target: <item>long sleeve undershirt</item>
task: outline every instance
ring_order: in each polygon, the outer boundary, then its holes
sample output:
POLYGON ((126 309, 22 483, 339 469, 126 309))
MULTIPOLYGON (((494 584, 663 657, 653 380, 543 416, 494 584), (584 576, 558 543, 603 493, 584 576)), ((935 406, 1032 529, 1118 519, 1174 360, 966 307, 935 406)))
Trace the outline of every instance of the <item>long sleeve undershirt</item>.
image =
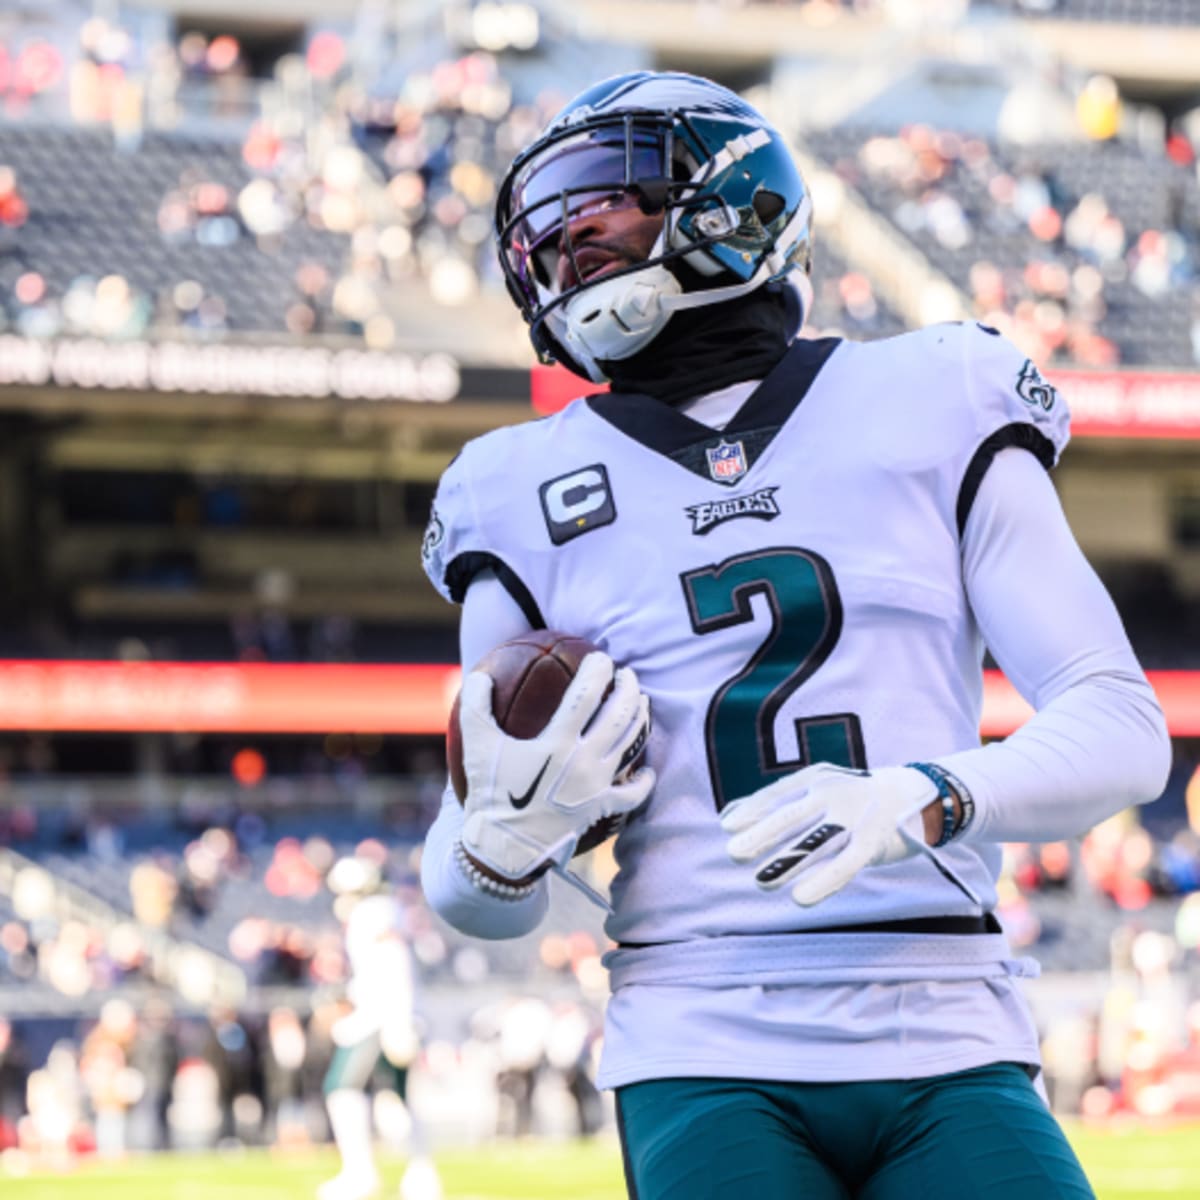
MULTIPOLYGON (((1003 741, 939 758, 968 787, 976 803, 976 816, 965 841, 1051 841, 1078 835, 1124 807, 1153 800, 1164 788, 1170 760, 1170 744, 1163 715, 1137 662, 1112 601, 1075 542, 1049 478, 1031 453, 1009 448, 996 456, 978 491, 963 536, 963 573, 967 594, 987 646, 1016 688, 1037 711, 1022 728, 1003 741)), ((429 903, 453 926, 475 936, 494 939, 518 936, 535 928, 545 914, 549 890, 544 882, 523 902, 502 901, 483 894, 462 875, 452 851, 462 825, 462 808, 450 790, 427 837, 421 877, 429 903)), ((524 616, 497 579, 485 574, 472 583, 463 606, 460 641, 463 664, 471 665, 496 644, 529 628, 524 616)))
POLYGON ((976 818, 964 841, 1051 841, 1077 836, 1123 808, 1155 799, 1165 786, 1170 764, 1170 744, 1163 713, 1134 655, 1113 602, 1075 542, 1048 477, 1031 454, 1012 448, 998 455, 985 478, 963 533, 963 571, 968 597, 986 645, 1017 690, 1038 711, 1007 739, 938 759, 964 782, 976 802, 976 818))
MULTIPOLYGON (((466 934, 493 940, 520 936, 533 930, 544 917, 548 903, 548 887, 545 880, 524 900, 503 900, 483 894, 463 873, 453 852, 463 825, 463 809, 451 787, 446 787, 439 813, 427 835, 421 861, 421 884, 429 904, 448 923, 466 934)), ((497 644, 530 630, 529 621, 497 577, 489 569, 473 579, 463 602, 459 633, 460 659, 466 671, 497 644)))

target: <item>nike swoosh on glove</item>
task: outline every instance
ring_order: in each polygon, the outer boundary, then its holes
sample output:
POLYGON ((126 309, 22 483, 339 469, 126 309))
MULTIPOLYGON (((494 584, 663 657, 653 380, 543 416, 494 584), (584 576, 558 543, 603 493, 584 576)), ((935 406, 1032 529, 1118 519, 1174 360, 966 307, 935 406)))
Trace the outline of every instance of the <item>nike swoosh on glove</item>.
POLYGON ((462 844, 469 854, 507 880, 523 880, 553 862, 565 864, 583 832, 604 818, 633 811, 646 801, 655 782, 654 770, 644 766, 627 779, 617 780, 622 768, 649 735, 649 699, 641 693, 632 669, 616 669, 609 655, 594 651, 583 659, 556 712, 537 738, 516 739, 499 728, 492 714, 492 679, 485 672, 471 672, 462 685, 460 708, 464 771, 467 782, 462 844))
POLYGON ((939 795, 935 784, 921 772, 907 767, 886 767, 867 773, 822 763, 806 767, 726 806, 719 820, 729 836, 728 853, 736 863, 762 863, 754 877, 763 890, 773 890, 793 881, 792 898, 800 905, 813 906, 843 888, 864 868, 896 862, 925 850, 922 809, 939 795))

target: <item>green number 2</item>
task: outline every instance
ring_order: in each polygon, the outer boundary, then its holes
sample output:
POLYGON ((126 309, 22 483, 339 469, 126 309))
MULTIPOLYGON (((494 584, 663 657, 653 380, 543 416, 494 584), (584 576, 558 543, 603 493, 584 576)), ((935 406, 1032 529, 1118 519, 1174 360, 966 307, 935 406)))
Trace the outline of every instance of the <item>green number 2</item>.
POLYGON ((830 565, 819 555, 802 549, 772 548, 734 557, 680 576, 693 630, 701 636, 753 620, 751 596, 764 595, 771 614, 771 629, 743 668, 718 688, 706 713, 706 739, 708 763, 718 808, 773 781, 781 774, 821 761, 854 768, 867 767, 860 720, 856 714, 842 713, 807 717, 794 721, 799 757, 787 760, 779 754, 774 733, 776 719, 783 704, 827 659, 841 635, 842 606, 830 565))

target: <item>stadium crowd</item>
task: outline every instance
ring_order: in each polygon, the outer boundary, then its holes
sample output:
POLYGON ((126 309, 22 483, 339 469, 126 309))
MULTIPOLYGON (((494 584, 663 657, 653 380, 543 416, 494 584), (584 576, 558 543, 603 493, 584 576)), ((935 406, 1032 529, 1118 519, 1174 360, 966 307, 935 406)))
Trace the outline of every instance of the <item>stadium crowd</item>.
MULTIPOLYGON (((216 1007, 206 1013, 181 1016, 170 998, 154 993, 137 997, 137 1004, 119 996, 106 1001, 97 1017, 54 1039, 43 1053, 30 1052, 19 1024, 0 1017, 0 1152, 6 1165, 63 1168, 84 1155, 118 1156, 132 1151, 269 1145, 292 1148, 328 1140, 329 1132, 322 1102, 322 1083, 334 1050, 331 1027, 345 1011, 337 1001, 318 1000, 302 1013, 286 1004, 253 1015, 216 1007)), ((599 1025, 598 1012, 582 1002, 518 995, 476 1010, 459 1042, 429 1041, 420 1066, 422 1107, 473 1137, 522 1136, 535 1132, 588 1137, 607 1124, 607 1114, 592 1081, 599 1025)))
MULTIPOLYGON (((94 17, 81 29, 78 70, 48 74, 40 92, 70 91, 69 124, 55 128, 10 126, 0 152, 0 232, 11 253, 0 259, 0 301, 6 325, 29 336, 214 337, 251 330, 298 338, 325 334, 360 339, 373 350, 392 347, 407 306, 427 302, 453 309, 503 285, 491 243, 491 208, 501 170, 562 102, 564 94, 488 52, 447 53, 396 81, 352 74, 346 46, 332 33, 313 40, 306 55, 287 54, 276 63, 270 104, 252 105, 241 133, 187 139, 169 131, 194 110, 196 95, 228 88, 231 77, 245 81, 244 57, 236 37, 186 34, 177 45, 138 46, 124 29, 94 17), (74 228, 94 227, 80 254, 64 254, 58 219, 70 211, 74 228), (124 106, 116 97, 139 72, 146 78, 124 106)), ((903 324, 877 295, 868 276, 828 255, 820 265, 814 329, 870 336, 899 332, 903 324)))
POLYGON ((1100 368, 1126 364, 1200 364, 1200 192, 1193 145, 1179 133, 1159 152, 1117 143, 1007 147, 979 137, 914 124, 893 135, 853 129, 836 129, 812 135, 812 143, 842 177, 900 229, 965 293, 979 319, 1002 329, 1041 363, 1063 362, 1100 368))
POLYGON ((79 819, 79 804, 64 822, 45 821, 33 810, 10 809, 2 839, 23 854, 10 899, 0 900, 0 989, 20 987, 26 1016, 0 1025, 0 1149, 51 1167, 77 1154, 146 1148, 308 1143, 328 1137, 320 1089, 333 1052, 330 1028, 346 1011, 347 964, 340 928, 356 898, 334 891, 333 866, 348 859, 388 870, 406 915, 405 934, 429 1000, 418 1101, 442 1125, 472 1137, 546 1130, 587 1135, 607 1119, 592 1082, 602 988, 598 918, 565 904, 563 920, 519 947, 502 947, 494 959, 432 918, 416 885, 411 823, 357 822, 373 835, 353 842, 344 808, 298 821, 290 804, 274 818, 227 805, 221 818, 205 828, 188 827, 206 810, 193 802, 174 828, 148 838, 135 820, 79 819), (237 1006, 222 1000, 218 988, 171 990, 148 946, 161 933, 183 944, 210 946, 243 970, 249 990, 237 1006), (93 923, 83 911, 64 916, 58 889, 65 884, 85 889, 118 920, 93 923), (277 830, 298 822, 309 832, 303 839, 277 830))
MULTIPOLYGON (((292 1144, 324 1138, 319 1084, 332 1052, 329 1029, 341 1011, 347 974, 338 921, 341 900, 326 885, 333 863, 347 853, 386 869, 406 914, 406 934, 427 998, 423 1052, 414 1069, 414 1102, 435 1128, 476 1137, 501 1133, 594 1131, 610 1118, 590 1082, 605 982, 599 912, 563 888, 547 928, 514 943, 471 943, 432 917, 415 883, 418 818, 347 820, 345 808, 298 818, 290 804, 263 810, 214 786, 164 825, 162 815, 117 823, 79 798, 63 818, 8 805, 0 839, 27 863, 0 909, 0 987, 22 985, 59 998, 42 1006, 43 1015, 0 1024, 0 1146, 49 1161, 71 1154, 167 1145, 292 1144), (243 969, 249 990, 238 1006, 195 992, 185 999, 166 988, 148 948, 156 933, 208 949, 243 969), (86 888, 120 919, 104 925, 61 913, 55 890, 63 882, 86 888)), ((1181 981, 1192 978, 1200 949, 1200 763, 1180 761, 1166 796, 1143 814, 1120 814, 1078 843, 1007 847, 999 911, 1013 944, 1054 970, 1090 972, 1109 981, 1080 1001, 1041 1004, 1050 1092, 1057 1107, 1101 1119, 1123 1112, 1161 1116, 1195 1111, 1200 1002, 1181 981)), ((601 852, 592 869, 599 882, 611 868, 601 852)))

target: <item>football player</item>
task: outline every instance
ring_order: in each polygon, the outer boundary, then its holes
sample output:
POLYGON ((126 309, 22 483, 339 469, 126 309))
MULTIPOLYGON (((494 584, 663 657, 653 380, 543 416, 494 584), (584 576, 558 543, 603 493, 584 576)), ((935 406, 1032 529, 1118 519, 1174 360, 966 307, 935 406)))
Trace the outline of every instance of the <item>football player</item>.
POLYGON ((335 862, 327 878, 327 886, 341 899, 345 923, 345 949, 351 973, 346 992, 351 1008, 332 1025, 334 1053, 323 1083, 326 1108, 342 1169, 317 1188, 317 1200, 366 1200, 380 1193, 381 1181, 374 1157, 372 1104, 368 1088, 376 1073, 387 1075, 390 1088, 378 1097, 381 1127, 385 1113, 392 1142, 408 1141, 411 1152, 400 1186, 400 1200, 442 1200, 441 1178, 425 1147, 422 1126, 410 1115, 406 1102, 408 1071, 419 1049, 414 1016, 413 972, 403 907, 387 887, 377 865, 364 857, 348 856, 335 862))
POLYGON ((779 133, 734 93, 691 75, 638 73, 599 83, 572 102, 513 164, 499 191, 496 222, 503 271, 538 351, 612 391, 583 397, 552 418, 490 433, 466 446, 442 478, 424 548, 432 582, 461 608, 461 654, 467 668, 498 642, 533 627, 556 628, 597 642, 541 737, 517 743, 491 720, 489 678, 469 673, 461 696, 466 804, 450 793, 427 839, 422 878, 430 903, 457 928, 490 939, 531 931, 547 911, 546 865, 563 865, 580 833, 602 817, 631 813, 616 843, 609 1000, 600 1083, 615 1090, 630 1194, 648 1200, 701 1200, 751 1192, 760 1200, 1052 1199, 1092 1196, 1084 1173, 1038 1091, 1038 1036, 1018 983, 1037 965, 1014 955, 994 914, 1002 842, 1067 839, 1163 789, 1170 752, 1164 720, 1108 596, 1074 542, 1047 474, 1068 440, 1067 406, 1028 359, 990 327, 947 323, 876 343, 796 337, 810 306, 811 197, 779 133), (1008 740, 979 746, 984 646, 1037 712, 1008 740), (613 764, 645 734, 647 697, 653 714, 646 767, 614 782, 613 764))

